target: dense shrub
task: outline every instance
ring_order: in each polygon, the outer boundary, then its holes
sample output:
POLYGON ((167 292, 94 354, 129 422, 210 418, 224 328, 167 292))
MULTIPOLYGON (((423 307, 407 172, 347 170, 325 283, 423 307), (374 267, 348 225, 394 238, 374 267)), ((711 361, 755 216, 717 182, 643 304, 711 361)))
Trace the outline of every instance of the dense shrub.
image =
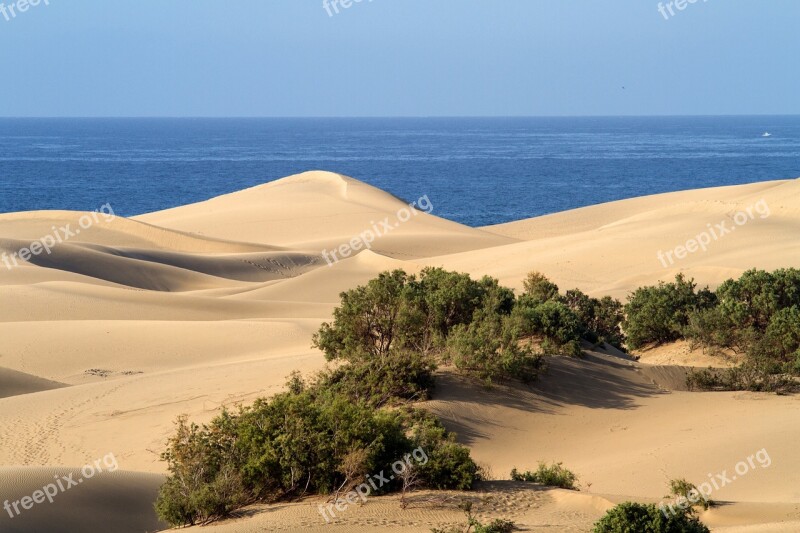
POLYGON ((719 287, 716 293, 716 305, 692 311, 683 335, 692 341, 694 347, 701 346, 706 349, 728 348, 745 356, 742 362, 734 369, 694 371, 688 376, 687 383, 694 388, 709 390, 738 390, 781 391, 797 389, 798 383, 791 377, 800 375, 800 271, 793 269, 783 269, 770 273, 759 270, 746 271, 738 280, 728 280, 719 287))
POLYGON ((755 346, 755 352, 777 363, 783 363, 787 372, 798 373, 798 368, 797 364, 800 359, 800 308, 793 306, 789 308, 784 308, 774 313, 770 319, 764 335, 755 346))
POLYGON ((690 390, 707 390, 722 391, 745 390, 759 392, 788 392, 796 390, 797 384, 791 377, 782 373, 780 365, 769 359, 763 358, 749 357, 736 367, 725 369, 715 369, 691 370, 687 376, 687 385, 690 390))
MULTIPOLYGON (((490 381, 501 377, 534 380, 543 366, 542 355, 581 355, 581 341, 585 338, 593 342, 606 342, 621 347, 624 337, 621 332, 622 304, 608 297, 601 299, 590 298, 579 291, 569 291, 565 297, 559 295, 557 286, 540 273, 533 272, 524 280, 525 292, 518 300, 510 289, 500 286, 497 280, 489 277, 474 281, 468 275, 445 271, 440 268, 425 268, 418 277, 399 271, 385 272, 365 285, 343 293, 340 307, 335 310, 333 322, 324 324, 314 338, 314 345, 324 351, 327 359, 357 362, 380 360, 380 365, 398 365, 397 360, 407 361, 411 352, 431 357, 423 362, 452 362, 462 372, 490 381), (539 354, 533 352, 533 339, 539 342, 539 354)), ((407 383, 419 383, 410 391, 378 391, 384 394, 392 393, 401 398, 418 397, 426 387, 421 383, 424 372, 420 370, 417 379, 408 379, 407 383)), ((413 359, 419 369, 423 363, 413 359)))
POLYGON ((314 345, 324 351, 327 360, 368 361, 372 368, 390 366, 394 373, 401 372, 399 360, 413 362, 419 379, 406 380, 417 385, 413 391, 392 391, 399 397, 415 396, 424 389, 424 367, 437 356, 453 362, 463 372, 490 380, 499 376, 514 377, 526 380, 535 379, 540 360, 526 350, 517 348, 517 340, 506 322, 515 305, 515 297, 511 290, 502 286, 493 278, 485 277, 478 281, 472 280, 468 275, 445 271, 439 268, 425 268, 418 278, 398 271, 384 273, 364 286, 342 293, 342 303, 334 312, 334 322, 324 324, 314 338, 314 345), (411 353, 423 354, 423 360, 413 358, 411 353))
POLYGON ((701 346, 705 349, 718 349, 731 348, 737 351, 744 351, 747 347, 747 337, 743 331, 737 328, 730 318, 719 306, 693 311, 689 316, 688 323, 683 331, 684 336, 690 341, 693 349, 701 346))
POLYGON ((321 373, 318 377, 321 386, 346 396, 357 402, 364 402, 376 407, 404 401, 419 401, 429 399, 434 387, 434 372, 436 365, 432 357, 417 352, 396 350, 386 357, 377 365, 370 362, 358 361, 321 373))
POLYGON ((447 340, 444 356, 447 361, 452 361, 459 370, 490 382, 500 377, 513 377, 528 382, 535 380, 544 366, 544 361, 540 355, 534 354, 529 345, 521 345, 518 333, 509 317, 500 316, 487 310, 478 313, 470 324, 455 327, 447 340))
MULTIPOLYGON (((170 475, 160 492, 155 508, 161 518, 173 525, 204 523, 229 514, 233 510, 252 501, 272 501, 305 493, 329 494, 370 472, 380 471, 420 445, 430 459, 420 470, 420 482, 427 487, 446 489, 468 489, 475 480, 477 468, 467 449, 455 442, 454 437, 430 414, 413 410, 375 409, 375 402, 354 400, 352 395, 324 386, 326 378, 307 386, 296 374, 289 383, 289 390, 270 399, 262 399, 234 414, 224 412, 207 426, 187 425, 185 419, 180 419, 177 435, 171 439, 162 457, 168 464, 170 475)), ((381 490, 396 490, 399 482, 395 481, 381 490)))
POLYGON ((414 319, 407 304, 409 276, 401 270, 383 273, 363 286, 341 293, 341 305, 334 310, 334 320, 332 324, 324 323, 312 342, 323 351, 328 360, 343 359, 354 361, 372 358, 382 358, 388 355, 393 347, 402 348, 404 343, 410 342, 408 330, 414 330, 414 319))
POLYGON ((780 269, 771 273, 760 270, 753 269, 746 272, 737 280, 727 280, 717 290, 720 307, 725 314, 731 317, 736 326, 743 329, 751 327, 760 332, 765 331, 773 315, 780 310, 795 306, 800 306, 800 270, 794 269, 780 269))
POLYGON ((581 335, 587 340, 594 343, 607 343, 619 349, 624 349, 625 337, 620 326, 624 318, 623 307, 620 301, 607 296, 600 299, 590 297, 578 289, 573 289, 566 292, 561 301, 576 314, 582 326, 581 335))
POLYGON ((707 510, 715 503, 713 501, 705 498, 696 485, 684 479, 672 479, 669 483, 670 493, 668 497, 676 498, 678 502, 683 502, 682 506, 688 514, 695 514, 695 505, 707 510))
POLYGON ((748 270, 737 280, 728 280, 719 287, 716 293, 718 305, 691 314, 685 335, 696 346, 707 348, 729 348, 738 353, 747 353, 747 364, 752 369, 768 370, 770 360, 784 366, 776 371, 796 373, 796 356, 800 341, 800 333, 796 324, 800 315, 796 309, 800 304, 800 271, 793 269, 783 269, 770 273, 759 270, 748 270))
POLYGON ((543 340, 543 351, 548 354, 577 355, 581 354, 580 346, 581 334, 585 329, 577 315, 566 305, 558 301, 552 300, 541 303, 534 303, 529 300, 525 301, 521 300, 514 312, 522 334, 526 336, 541 336, 543 340))
POLYGON ((401 324, 405 329, 404 346, 412 350, 436 354, 444 348, 447 338, 456 326, 470 324, 474 319, 476 312, 483 308, 490 309, 492 314, 509 314, 514 305, 515 298, 511 290, 500 286, 496 279, 485 277, 478 281, 473 280, 466 274, 448 272, 440 268, 424 268, 418 280, 412 276, 409 281, 404 304, 406 311, 401 324))
POLYGON ((693 369, 688 372, 686 380, 687 387, 690 391, 695 390, 730 390, 735 387, 730 386, 734 380, 730 370, 723 370, 710 368, 698 370, 693 369))
POLYGON ((512 480, 516 481, 535 482, 547 486, 556 487, 573 490, 578 490, 576 483, 578 478, 573 472, 562 466, 562 463, 555 463, 548 465, 545 463, 539 463, 537 471, 532 471, 519 472, 516 468, 512 469, 510 476, 512 480))
POLYGON ((422 410, 413 410, 410 415, 410 434, 414 447, 420 447, 427 452, 428 459, 426 463, 417 467, 421 478, 426 486, 435 489, 469 490, 479 478, 478 466, 470 457, 468 449, 456 443, 454 434, 446 430, 439 420, 434 415, 422 410))
POLYGON ((626 502, 616 506, 607 512, 594 526, 594 533, 710 533, 710 530, 695 518, 687 514, 678 512, 674 515, 662 513, 655 505, 626 502))
POLYGON ((532 303, 543 303, 558 297, 559 293, 559 289, 557 285, 553 283, 541 273, 533 271, 528 274, 523 282, 524 291, 523 295, 531 300, 532 303))
POLYGON ((640 287, 630 295, 624 308, 625 316, 623 327, 627 336, 628 347, 635 349, 650 344, 660 344, 680 339, 689 322, 689 317, 693 312, 712 307, 716 300, 715 294, 707 289, 695 292, 696 284, 691 280, 687 281, 682 274, 678 274, 673 283, 660 282, 657 286, 640 287))
POLYGON ((160 518, 173 525, 186 525, 203 524, 228 515, 232 511, 253 499, 245 489, 241 474, 237 469, 233 451, 229 445, 225 445, 223 434, 231 419, 226 411, 207 428, 203 429, 196 425, 188 423, 186 417, 179 417, 176 434, 170 438, 167 450, 162 455, 162 459, 168 462, 170 475, 161 489, 155 504, 156 511, 160 518))

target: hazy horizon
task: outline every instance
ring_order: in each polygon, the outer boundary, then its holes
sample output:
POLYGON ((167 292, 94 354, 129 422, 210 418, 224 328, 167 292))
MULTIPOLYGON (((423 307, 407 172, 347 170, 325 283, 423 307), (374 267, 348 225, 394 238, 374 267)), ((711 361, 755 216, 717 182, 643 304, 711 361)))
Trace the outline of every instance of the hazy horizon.
POLYGON ((11 15, 12 1, 4 0, 0 14, 0 70, 8 92, 0 102, 0 117, 305 118, 680 116, 800 115, 800 77, 791 66, 800 49, 794 35, 800 4, 787 0, 758 4, 744 0, 667 2, 631 0, 599 3, 460 0, 456 2, 306 0, 242 1, 230 6, 208 0, 95 3, 87 0, 43 0, 11 15))

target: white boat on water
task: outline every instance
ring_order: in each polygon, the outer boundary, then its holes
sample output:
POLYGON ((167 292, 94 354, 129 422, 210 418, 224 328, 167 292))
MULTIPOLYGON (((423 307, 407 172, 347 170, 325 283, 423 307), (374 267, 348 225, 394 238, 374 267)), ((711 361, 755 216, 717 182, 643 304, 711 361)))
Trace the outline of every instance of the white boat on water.
POLYGON ((764 132, 762 135, 762 137, 771 137, 772 135, 772 134, 768 132, 764 132))

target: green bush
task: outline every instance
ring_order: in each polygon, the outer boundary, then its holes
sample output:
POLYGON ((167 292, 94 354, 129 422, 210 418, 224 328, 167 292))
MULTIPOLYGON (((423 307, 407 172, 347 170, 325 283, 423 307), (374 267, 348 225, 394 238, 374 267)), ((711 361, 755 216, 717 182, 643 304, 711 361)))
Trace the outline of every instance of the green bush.
MULTIPOLYGON (((454 363, 459 370, 490 382, 498 378, 513 378, 529 381, 535 379, 543 366, 541 355, 533 353, 531 340, 538 336, 543 354, 581 356, 581 342, 584 337, 594 342, 607 342, 621 348, 624 338, 620 326, 622 319, 622 306, 619 301, 606 297, 602 299, 589 298, 578 290, 569 291, 565 297, 559 296, 558 287, 540 273, 532 272, 524 282, 526 292, 517 300, 510 289, 500 286, 497 280, 489 277, 476 281, 467 275, 436 268, 425 268, 418 277, 399 271, 385 272, 365 285, 341 294, 341 305, 335 309, 333 322, 323 324, 312 343, 324 352, 328 360, 344 360, 354 363, 379 360, 381 365, 391 365, 398 360, 408 360, 408 353, 418 353, 431 358, 454 363)), ((425 387, 421 384, 413 390, 393 393, 399 398, 418 397, 425 387)), ((406 383, 423 382, 421 369, 419 379, 409 378, 406 383)), ((370 392, 362 390, 361 397, 370 392)))
POLYGON ((689 317, 693 312, 712 307, 716 299, 713 293, 707 289, 695 292, 696 284, 691 280, 687 281, 682 274, 678 274, 673 283, 660 282, 658 286, 640 287, 630 295, 624 309, 626 318, 623 324, 629 348, 635 349, 651 344, 660 344, 677 340, 683 337, 683 333, 689 322, 689 317))
POLYGON ((418 470, 424 485, 430 488, 437 489, 469 490, 479 478, 477 464, 471 459, 468 448, 456 443, 454 434, 446 430, 437 417, 426 411, 419 409, 413 409, 408 412, 406 425, 413 447, 427 450, 428 461, 423 465, 418 465, 418 470))
POLYGON ((401 321, 402 325, 406 327, 404 346, 410 349, 427 353, 436 353, 443 349, 448 336, 456 326, 470 324, 479 309, 485 308, 490 309, 493 314, 501 315, 510 313, 515 301, 512 290, 500 286, 496 279, 485 277, 478 281, 472 280, 469 275, 428 267, 421 272, 418 280, 414 277, 410 278, 403 306, 406 310, 401 321))
POLYGON ((520 345, 519 337, 509 318, 486 312, 478 312, 470 324, 456 326, 448 337, 444 354, 445 360, 450 361, 461 371, 489 382, 499 378, 515 378, 527 382, 535 380, 544 366, 544 361, 540 355, 534 354, 529 346, 520 345))
POLYGON ((663 513, 654 504, 643 504, 626 502, 616 506, 607 512, 594 526, 594 533, 710 533, 710 530, 695 518, 684 513, 679 513, 672 515, 663 513))
POLYGON ((345 359, 350 361, 367 358, 383 358, 393 349, 417 351, 428 354, 442 348, 446 338, 454 327, 471 323, 477 310, 486 309, 497 315, 506 315, 511 312, 515 300, 512 290, 500 286, 496 279, 486 277, 476 282, 467 275, 429 267, 421 272, 419 278, 399 270, 383 273, 366 284, 341 294, 341 305, 334 310, 333 323, 325 323, 313 339, 314 346, 320 348, 329 360, 345 359))
POLYGON ((720 371, 710 367, 702 370, 691 369, 688 373, 686 379, 687 388, 691 391, 696 390, 732 390, 731 385, 732 381, 730 372, 720 371))
POLYGON ((369 359, 380 359, 386 356, 393 347, 400 347, 409 340, 409 330, 414 330, 414 318, 407 304, 409 276, 401 270, 383 273, 363 286, 341 293, 341 305, 335 309, 333 324, 325 323, 313 339, 313 344, 324 352, 327 360, 344 359, 350 361, 369 359))
POLYGON ((578 289, 573 289, 566 292, 561 301, 576 314, 582 326, 581 335, 590 342, 597 343, 607 343, 619 349, 624 349, 625 337, 620 326, 624 318, 623 307, 620 301, 607 296, 600 299, 590 297, 578 289))
POLYGON ((580 356, 582 352, 580 348, 581 333, 584 329, 577 315, 563 303, 553 300, 542 303, 534 303, 530 300, 521 300, 512 313, 512 320, 521 336, 542 338, 542 351, 549 355, 563 355, 580 356))
POLYGON ((753 327, 756 331, 764 333, 773 315, 779 311, 794 306, 800 306, 800 270, 791 268, 777 270, 771 273, 761 270, 754 269, 747 271, 737 280, 727 280, 717 290, 717 294, 722 311, 733 320, 737 327, 743 329, 753 327))
POLYGON ((554 463, 550 465, 540 462, 537 470, 533 472, 529 471, 519 472, 516 468, 512 469, 510 476, 512 480, 517 481, 533 482, 548 486, 562 488, 572 490, 578 490, 576 483, 578 478, 573 472, 562 466, 562 463, 554 463))
POLYGON ((670 490, 669 497, 677 498, 686 503, 686 512, 689 514, 694 514, 694 507, 699 506, 707 511, 714 503, 712 500, 706 499, 696 486, 690 482, 684 479, 672 479, 669 484, 670 490))
POLYGON ((694 371, 686 379, 690 387, 706 390, 790 391, 797 389, 797 383, 790 377, 800 375, 800 271, 795 269, 782 269, 771 273, 760 270, 749 270, 736 280, 728 280, 719 287, 715 295, 717 303, 691 312, 683 334, 693 342, 693 347, 701 346, 706 349, 728 348, 745 355, 743 362, 733 369, 694 371))
POLYGON ((529 273, 523 283, 524 290, 523 295, 528 298, 534 303, 543 303, 558 297, 559 293, 559 289, 557 285, 553 283, 541 273, 534 271, 529 273))
POLYGON ((554 301, 548 301, 531 309, 530 314, 531 333, 541 334, 547 339, 558 345, 566 344, 572 341, 579 341, 582 328, 579 318, 564 304, 554 301))
POLYGON ((436 365, 432 357, 415 352, 397 350, 386 356, 380 365, 362 361, 358 361, 330 370, 324 371, 318 376, 319 386, 337 392, 350 398, 356 402, 364 402, 376 407, 408 401, 420 401, 429 399, 434 387, 434 373, 436 365))
POLYGON ((770 319, 764 335, 754 346, 755 352, 773 361, 784 364, 786 372, 797 373, 796 362, 800 356, 800 308, 793 306, 789 308, 784 308, 774 313, 770 319))
MULTIPOLYGON (((341 294, 342 304, 335 309, 333 322, 323 324, 312 343, 324 352, 328 360, 343 360, 360 364, 365 362, 373 369, 389 366, 392 374, 402 374, 399 361, 413 363, 413 376, 401 376, 406 384, 413 385, 412 390, 378 391, 379 397, 390 393, 400 398, 416 398, 427 389, 426 368, 432 368, 435 356, 454 362, 461 371, 488 380, 501 376, 528 380, 536 378, 539 360, 528 351, 520 348, 512 330, 505 325, 516 303, 513 292, 488 276, 474 282, 468 275, 445 271, 439 268, 425 268, 418 278, 398 271, 383 273, 363 286, 341 294)), ((370 395, 381 378, 371 373, 359 396, 370 395)))
POLYGON ((743 343, 744 337, 730 318, 719 306, 696 310, 690 313, 687 324, 683 331, 684 336, 691 341, 692 348, 702 347, 713 349, 732 348, 738 351, 746 349, 746 343, 743 343))
MULTIPOLYGON (((376 409, 374 402, 354 400, 352 396, 324 386, 325 380, 308 385, 294 375, 289 384, 289 391, 267 399, 261 399, 236 414, 225 412, 206 426, 187 425, 184 418, 179 420, 177 435, 171 439, 162 457, 168 464, 170 475, 161 489, 156 505, 158 516, 174 526, 203 523, 225 516, 237 508, 254 501, 273 501, 306 493, 329 494, 366 473, 379 471, 418 447, 422 447, 429 459, 420 469, 420 480, 426 487, 446 489, 468 489, 476 479, 477 467, 466 448, 456 443, 453 435, 445 430, 432 415, 419 411, 376 409)), ((399 483, 395 480, 382 491, 396 490, 399 483)))
POLYGON ((201 430, 199 426, 188 423, 185 416, 178 418, 176 434, 170 438, 168 449, 162 455, 162 459, 168 462, 170 475, 160 490, 155 506, 158 517, 173 525, 186 525, 205 524, 226 516, 232 511, 248 503, 251 499, 244 487, 242 476, 236 469, 232 450, 227 446, 223 434, 231 419, 227 412, 223 412, 209 428, 201 430))
POLYGON ((735 367, 726 369, 717 369, 691 370, 687 376, 687 385, 690 390, 735 391, 747 390, 757 392, 791 392, 797 390, 797 383, 790 377, 782 373, 780 365, 769 359, 757 359, 752 357, 735 367))

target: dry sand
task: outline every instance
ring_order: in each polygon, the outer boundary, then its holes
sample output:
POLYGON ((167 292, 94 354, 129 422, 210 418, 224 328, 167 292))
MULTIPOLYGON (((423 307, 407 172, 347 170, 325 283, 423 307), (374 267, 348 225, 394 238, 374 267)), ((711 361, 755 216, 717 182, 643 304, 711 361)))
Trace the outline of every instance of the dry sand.
MULTIPOLYGON (((46 254, 9 271, 0 262, 0 337, 0 502, 17 500, 45 484, 49 476, 114 453, 121 471, 75 487, 54 504, 41 504, 12 519, 0 508, 0 531, 152 531, 159 528, 150 506, 165 467, 158 457, 179 413, 203 423, 222 408, 277 392, 292 369, 310 372, 324 366, 322 354, 310 348, 310 337, 338 303, 338 294, 394 267, 414 272, 429 264, 496 278, 518 290, 527 271, 539 269, 562 286, 624 298, 634 287, 672 278, 679 270, 712 287, 752 266, 769 269, 800 265, 800 181, 782 181, 682 192, 627 200, 486 228, 471 228, 419 212, 370 245, 329 267, 320 252, 337 248, 388 217, 393 225, 405 202, 356 180, 325 172, 310 172, 208 201, 129 219, 102 220, 46 254), (656 257, 715 225, 762 200, 769 209, 699 251, 665 268, 656 257)), ((511 518, 530 531, 584 531, 612 505, 623 500, 659 501, 670 478, 683 477, 699 483, 766 448, 772 465, 753 469, 711 496, 726 503, 703 514, 703 520, 717 532, 800 531, 800 458, 795 449, 800 433, 800 405, 795 397, 745 393, 691 393, 681 389, 686 366, 729 363, 678 345, 643 354, 640 362, 597 352, 583 361, 553 360, 550 374, 533 387, 502 386, 490 391, 444 370, 431 406, 498 479, 471 495, 482 518, 511 518), (539 460, 562 461, 580 476, 581 492, 546 490, 507 481, 510 468, 533 468, 539 460)), ((213 526, 211 531, 369 531, 373 530, 422 531, 461 519, 454 496, 447 504, 419 503, 401 512, 395 497, 374 498, 326 526, 313 501, 249 508, 242 518, 213 526)), ((63 224, 77 225, 81 212, 34 212, 0 215, 0 252, 11 254, 63 224)))

